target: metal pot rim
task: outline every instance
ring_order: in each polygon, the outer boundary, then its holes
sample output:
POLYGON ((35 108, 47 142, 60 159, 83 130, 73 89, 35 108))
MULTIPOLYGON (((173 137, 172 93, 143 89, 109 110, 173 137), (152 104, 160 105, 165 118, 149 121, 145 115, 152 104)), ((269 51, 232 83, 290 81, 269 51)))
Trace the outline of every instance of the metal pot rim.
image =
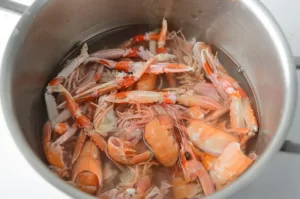
MULTIPOLYGON (((297 83, 295 66, 291 51, 283 34, 281 29, 267 9, 259 1, 255 1, 239 0, 246 5, 249 10, 257 16, 263 25, 269 29, 270 36, 275 44, 281 55, 282 66, 288 68, 284 74, 286 91, 285 96, 286 101, 285 106, 280 114, 282 115, 282 119, 277 130, 277 134, 270 143, 270 145, 256 162, 240 177, 236 181, 226 188, 206 198, 210 199, 215 198, 223 198, 227 197, 237 190, 239 190, 260 173, 274 154, 278 152, 286 136, 291 124, 295 112, 294 105, 296 104, 297 90, 297 83)), ((13 139, 20 151, 24 156, 26 160, 46 181, 50 182, 53 186, 74 198, 94 198, 69 185, 53 174, 45 165, 34 153, 24 137, 22 133, 22 127, 15 123, 17 120, 14 114, 9 91, 12 90, 11 85, 7 84, 9 81, 7 73, 7 67, 13 63, 14 57, 17 53, 18 47, 22 44, 24 37, 14 33, 19 31, 24 33, 28 31, 30 23, 49 1, 46 0, 42 1, 35 1, 33 5, 26 11, 18 23, 9 39, 3 58, 1 73, 1 103, 6 122, 13 139)))

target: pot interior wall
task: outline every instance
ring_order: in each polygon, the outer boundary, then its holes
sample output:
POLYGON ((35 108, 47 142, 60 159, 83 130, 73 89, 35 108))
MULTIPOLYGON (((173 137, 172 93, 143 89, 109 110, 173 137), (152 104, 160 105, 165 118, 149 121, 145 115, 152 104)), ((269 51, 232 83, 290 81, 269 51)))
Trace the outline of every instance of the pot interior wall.
POLYGON ((49 1, 37 15, 32 17, 33 21, 29 29, 25 34, 25 39, 22 44, 23 48, 19 48, 17 57, 9 72, 12 88, 11 92, 14 108, 14 112, 29 144, 39 157, 43 157, 40 149, 42 126, 47 118, 43 95, 47 82, 61 70, 60 62, 70 53, 70 49, 75 49, 88 39, 102 33, 103 38, 112 34, 116 35, 114 39, 98 39, 98 45, 90 46, 90 52, 96 50, 96 48, 113 46, 136 34, 159 27, 163 16, 167 19, 172 29, 182 29, 186 35, 199 39, 215 46, 226 54, 220 52, 220 60, 233 76, 239 80, 245 80, 236 71, 236 64, 241 66, 255 94, 251 95, 251 90, 245 82, 241 82, 242 86, 246 88, 251 98, 257 102, 260 131, 259 138, 255 150, 259 155, 267 147, 276 131, 281 119, 280 113, 284 107, 284 96, 279 93, 285 93, 284 73, 280 58, 268 31, 245 6, 242 0, 233 2, 229 0, 210 1, 204 0, 128 0, 124 1, 114 0, 63 0, 49 1), (228 57, 233 57, 233 63, 228 57))

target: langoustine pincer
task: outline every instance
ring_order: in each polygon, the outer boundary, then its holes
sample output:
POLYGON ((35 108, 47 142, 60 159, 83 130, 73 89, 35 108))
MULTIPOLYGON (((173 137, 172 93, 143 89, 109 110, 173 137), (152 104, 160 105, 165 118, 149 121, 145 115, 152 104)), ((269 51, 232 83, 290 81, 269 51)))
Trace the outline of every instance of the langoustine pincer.
POLYGON ((114 49, 102 49, 88 54, 88 45, 84 44, 78 57, 70 61, 62 71, 46 86, 45 99, 48 115, 48 119, 43 128, 43 151, 51 169, 62 178, 83 191, 101 198, 146 198, 150 199, 175 198, 189 198, 207 196, 227 186, 245 172, 257 158, 254 153, 247 155, 243 151, 249 139, 258 133, 258 123, 247 94, 229 74, 208 45, 193 38, 189 40, 185 39, 182 32, 169 32, 167 20, 163 19, 161 29, 133 37, 114 49), (161 168, 166 170, 163 181, 155 174, 161 168))

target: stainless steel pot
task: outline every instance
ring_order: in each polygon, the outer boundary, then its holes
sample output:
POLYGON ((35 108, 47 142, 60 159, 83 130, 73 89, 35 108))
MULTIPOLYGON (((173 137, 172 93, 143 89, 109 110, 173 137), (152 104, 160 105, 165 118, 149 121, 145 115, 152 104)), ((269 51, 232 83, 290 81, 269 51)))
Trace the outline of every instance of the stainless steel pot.
POLYGON ((3 111, 11 133, 17 145, 28 161, 38 173, 59 189, 75 198, 92 198, 87 195, 68 185, 49 171, 44 162, 40 147, 40 136, 43 123, 46 119, 45 108, 42 96, 46 83, 59 70, 56 66, 71 48, 83 41, 97 34, 117 27, 135 24, 159 24, 163 16, 176 28, 182 28, 191 35, 217 46, 233 58, 236 63, 242 67, 252 87, 259 110, 260 133, 255 148, 260 157, 252 167, 233 184, 208 198, 224 198, 237 191, 250 182, 261 172, 268 161, 280 148, 293 118, 296 95, 296 85, 295 66, 287 43, 275 21, 258 0, 251 0, 148 0, 84 0, 37 0, 25 13, 13 32, 5 52, 1 74, 1 98, 3 111))

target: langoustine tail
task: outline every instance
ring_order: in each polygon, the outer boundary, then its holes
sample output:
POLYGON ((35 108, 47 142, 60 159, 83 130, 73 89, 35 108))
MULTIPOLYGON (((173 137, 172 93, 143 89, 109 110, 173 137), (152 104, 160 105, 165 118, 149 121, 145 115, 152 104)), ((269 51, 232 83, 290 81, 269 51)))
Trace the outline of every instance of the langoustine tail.
POLYGON ((256 155, 252 155, 248 157, 242 152, 240 148, 240 144, 236 142, 232 142, 225 148, 223 152, 219 157, 210 171, 210 175, 212 179, 215 184, 217 189, 220 189, 225 186, 229 184, 239 176, 245 172, 248 168, 254 161, 256 157, 256 155))
POLYGON ((95 193, 98 189, 102 187, 103 183, 102 164, 101 166, 100 153, 98 147, 91 141, 90 140, 85 143, 80 155, 75 163, 74 163, 72 171, 72 179, 78 188, 86 192, 91 194, 95 193))

